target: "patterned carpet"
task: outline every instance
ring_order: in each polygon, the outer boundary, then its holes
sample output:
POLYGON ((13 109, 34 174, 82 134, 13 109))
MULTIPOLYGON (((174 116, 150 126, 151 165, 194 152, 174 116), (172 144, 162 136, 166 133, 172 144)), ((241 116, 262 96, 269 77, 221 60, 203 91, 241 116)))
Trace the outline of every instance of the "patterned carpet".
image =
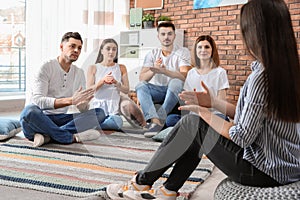
MULTIPOLYGON (((76 143, 69 145, 63 145, 51 143, 38 148, 32 148, 30 142, 23 138, 16 137, 4 142, 0 143, 0 184, 2 185, 36 190, 46 192, 78 197, 100 196, 106 199, 105 187, 111 183, 128 181, 134 174, 138 170, 143 169, 154 153, 160 143, 155 142, 140 135, 120 133, 115 133, 110 135, 101 135, 100 139, 95 141, 81 144, 76 143)), ((214 165, 207 159, 203 159, 190 178, 181 189, 179 199, 187 199, 190 195, 212 172, 214 165)), ((156 183, 154 187, 161 184, 169 174, 169 170, 156 183)))

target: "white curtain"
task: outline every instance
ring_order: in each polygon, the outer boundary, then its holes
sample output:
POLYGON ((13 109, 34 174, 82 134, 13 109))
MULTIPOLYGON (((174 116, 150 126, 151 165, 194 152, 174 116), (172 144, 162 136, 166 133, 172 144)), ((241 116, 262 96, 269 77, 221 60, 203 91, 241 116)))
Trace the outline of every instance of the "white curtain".
POLYGON ((84 41, 83 50, 78 60, 75 64, 80 67, 94 62, 94 56, 101 41, 106 38, 115 38, 118 42, 118 36, 120 31, 127 29, 129 22, 129 12, 130 0, 26 0, 26 66, 27 88, 30 88, 34 74, 44 61, 57 57, 60 53, 59 46, 62 35, 66 32, 70 31, 74 32, 76 31, 80 33, 84 41))

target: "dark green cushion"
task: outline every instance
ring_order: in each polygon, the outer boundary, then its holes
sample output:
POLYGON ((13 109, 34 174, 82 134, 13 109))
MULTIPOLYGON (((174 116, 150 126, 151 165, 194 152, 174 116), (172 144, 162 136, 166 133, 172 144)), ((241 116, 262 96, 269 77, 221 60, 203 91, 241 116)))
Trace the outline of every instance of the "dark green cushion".
POLYGON ((4 140, 14 136, 19 132, 21 131, 21 126, 19 120, 13 119, 4 118, 0 118, 0 140, 4 140))
POLYGON ((162 142, 164 139, 170 132, 173 128, 174 127, 169 127, 165 129, 159 132, 159 133, 152 137, 153 140, 158 142, 162 142))

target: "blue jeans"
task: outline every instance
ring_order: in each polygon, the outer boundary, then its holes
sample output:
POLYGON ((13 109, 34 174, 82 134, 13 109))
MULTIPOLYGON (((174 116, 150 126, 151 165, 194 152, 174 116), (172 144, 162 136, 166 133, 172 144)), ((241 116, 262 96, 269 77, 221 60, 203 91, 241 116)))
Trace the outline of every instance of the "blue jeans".
POLYGON ((34 105, 28 105, 22 110, 20 117, 20 121, 25 137, 30 140, 33 140, 35 133, 39 133, 50 136, 54 141, 64 144, 68 144, 73 142, 73 134, 84 131, 90 129, 101 129, 100 125, 103 121, 105 119, 105 115, 102 109, 98 108, 86 111, 82 113, 68 114, 58 114, 48 115, 44 114, 42 110, 38 106, 34 105))
POLYGON ((175 107, 179 100, 178 94, 182 91, 184 82, 179 79, 171 79, 167 86, 159 86, 143 81, 137 84, 136 88, 137 96, 144 114, 145 120, 156 118, 160 119, 164 121, 169 113, 171 112, 174 107, 175 107), (156 112, 155 104, 162 104, 162 106, 156 112))
POLYGON ((168 114, 165 124, 166 127, 171 127, 175 126, 176 123, 181 119, 181 115, 177 114, 170 114, 169 116, 168 114))
POLYGON ((101 124, 101 128, 104 130, 121 130, 121 129, 123 125, 123 121, 120 115, 108 115, 101 124))

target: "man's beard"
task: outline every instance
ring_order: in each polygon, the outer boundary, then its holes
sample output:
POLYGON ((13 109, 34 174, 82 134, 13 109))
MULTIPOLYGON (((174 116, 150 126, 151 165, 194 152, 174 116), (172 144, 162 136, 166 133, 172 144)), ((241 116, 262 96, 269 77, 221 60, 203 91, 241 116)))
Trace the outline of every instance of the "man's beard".
POLYGON ((78 60, 78 56, 74 56, 77 58, 73 58, 71 57, 75 57, 71 55, 72 56, 67 56, 66 59, 67 57, 67 61, 68 59, 70 63, 71 61, 71 63, 77 61, 78 60))
POLYGON ((168 40, 166 44, 166 42, 163 42, 163 46, 166 47, 170 47, 172 44, 170 40, 168 40))

